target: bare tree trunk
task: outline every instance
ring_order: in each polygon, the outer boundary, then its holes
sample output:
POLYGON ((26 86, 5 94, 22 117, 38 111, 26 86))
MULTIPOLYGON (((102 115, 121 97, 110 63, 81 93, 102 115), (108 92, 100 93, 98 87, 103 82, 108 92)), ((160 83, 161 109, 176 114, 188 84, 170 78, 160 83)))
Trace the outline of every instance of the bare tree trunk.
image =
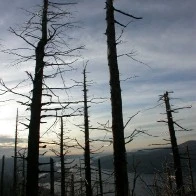
POLYGON ((86 192, 86 196, 90 196, 92 195, 91 180, 91 174, 90 157, 90 153, 89 130, 88 110, 87 99, 87 94, 86 77, 86 68, 85 66, 83 73, 84 78, 83 82, 84 90, 83 88, 84 94, 84 123, 85 131, 84 129, 85 137, 85 150, 84 154, 85 160, 85 180, 86 192))
POLYGON ((35 74, 33 82, 32 102, 31 105, 31 114, 29 128, 28 148, 27 167, 27 190, 26 195, 31 196, 37 196, 38 194, 38 176, 39 148, 40 126, 42 95, 43 72, 43 71, 45 63, 44 60, 45 50, 45 46, 47 43, 47 18, 48 4, 48 0, 44 0, 43 10, 42 15, 42 36, 35 50, 36 59, 35 74))
POLYGON ((176 182, 177 189, 178 195, 183 195, 184 191, 183 182, 182 172, 180 156, 178 148, 177 141, 175 134, 173 118, 168 95, 168 93, 167 91, 164 95, 164 101, 165 101, 167 117, 168 121, 168 125, 170 136, 171 143, 173 155, 174 165, 175 174, 176 182))
POLYGON ((118 66, 117 57, 116 38, 115 27, 114 10, 113 7, 113 0, 107 0, 106 5, 106 13, 107 27, 106 31, 108 51, 108 63, 110 75, 111 102, 112 110, 112 125, 113 139, 114 161, 115 182, 116 196, 127 196, 128 194, 128 179, 127 168, 126 151, 124 137, 123 112, 122 114, 122 103, 120 83, 118 66))
POLYGON ((54 196, 54 162, 52 158, 50 158, 50 196, 54 196))
POLYGON ((17 110, 16 118, 16 122, 15 137, 15 141, 14 156, 14 166, 13 181, 13 192, 14 196, 17 196, 17 146, 18 140, 17 142, 18 138, 18 108, 17 110))
POLYGON ((63 119, 61 116, 61 127, 60 142, 60 153, 61 169, 61 196, 65 196, 65 163, 64 158, 63 143, 64 134, 63 130, 64 132, 63 127, 63 119))
POLYGON ((0 190, 0 195, 3 196, 4 194, 4 176, 5 162, 5 157, 3 154, 2 160, 2 164, 1 173, 1 177, 0 190))

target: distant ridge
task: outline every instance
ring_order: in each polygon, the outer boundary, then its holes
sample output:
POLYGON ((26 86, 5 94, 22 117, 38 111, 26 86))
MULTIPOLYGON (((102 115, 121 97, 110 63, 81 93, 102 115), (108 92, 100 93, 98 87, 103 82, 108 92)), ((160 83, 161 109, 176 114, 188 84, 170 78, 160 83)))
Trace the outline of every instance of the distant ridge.
MULTIPOLYGON (((149 173, 149 174, 153 173, 158 170, 162 171, 166 164, 171 164, 173 161, 171 147, 167 146, 167 148, 162 147, 153 149, 154 148, 150 149, 146 150, 146 149, 133 152, 128 152, 127 154, 128 170, 129 172, 133 172, 133 164, 137 165, 137 168, 138 172, 145 173, 149 173)), ((190 152, 190 154, 192 161, 191 160, 193 172, 196 172, 196 140, 192 140, 183 143, 179 145, 179 150, 182 157, 186 157, 186 148, 188 145, 190 152)), ((102 168, 104 169, 113 170, 113 157, 112 155, 109 155, 101 157, 100 156, 102 168)), ((182 158, 182 162, 183 166, 186 165, 186 160, 182 158)), ((94 160, 94 165, 97 165, 97 160, 94 160)))
MULTIPOLYGON (((157 170, 163 170, 164 166, 167 162, 168 164, 173 162, 172 153, 171 149, 169 146, 166 148, 162 148, 148 149, 140 150, 132 152, 127 152, 128 171, 133 173, 133 163, 138 164, 137 171, 143 173, 153 173, 157 170)), ((180 153, 182 157, 186 157, 186 146, 188 146, 190 151, 190 155, 192 160, 191 162, 192 164, 193 172, 196 172, 196 140, 190 140, 179 145, 180 153)), ((111 155, 108 155, 100 156, 102 167, 104 169, 113 170, 113 155, 109 154, 111 155)), ((6 173, 8 179, 11 179, 13 174, 13 158, 6 158, 5 161, 5 175, 6 173)), ((40 161, 43 162, 49 162, 49 157, 45 156, 47 157, 41 157, 40 161)), ((82 156, 83 155, 76 155, 78 156, 73 155, 69 155, 69 158, 76 158, 76 159, 82 156)), ((92 163, 95 166, 97 166, 97 159, 98 158, 94 157, 92 163)), ((183 166, 184 165, 186 164, 186 160, 182 159, 183 166)), ((0 169, 1 167, 2 162, 0 156, 0 169)), ((49 169, 48 166, 46 166, 46 169, 49 169)))

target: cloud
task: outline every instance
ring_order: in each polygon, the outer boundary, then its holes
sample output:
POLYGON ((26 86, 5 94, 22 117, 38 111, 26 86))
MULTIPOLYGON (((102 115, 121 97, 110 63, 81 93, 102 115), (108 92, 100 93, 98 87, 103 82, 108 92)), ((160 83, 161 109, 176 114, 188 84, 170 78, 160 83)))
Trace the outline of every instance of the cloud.
POLYGON ((0 140, 0 144, 2 144, 0 145, 9 143, 13 144, 15 140, 13 140, 15 139, 7 136, 2 136, 1 134, 0 140))
MULTIPOLYGON (((0 140, 0 145, 3 146, 3 145, 7 146, 8 145, 13 146, 15 142, 15 138, 11 137, 7 135, 1 135, 0 140)), ((26 143, 27 140, 24 138, 18 138, 18 144, 26 143)))

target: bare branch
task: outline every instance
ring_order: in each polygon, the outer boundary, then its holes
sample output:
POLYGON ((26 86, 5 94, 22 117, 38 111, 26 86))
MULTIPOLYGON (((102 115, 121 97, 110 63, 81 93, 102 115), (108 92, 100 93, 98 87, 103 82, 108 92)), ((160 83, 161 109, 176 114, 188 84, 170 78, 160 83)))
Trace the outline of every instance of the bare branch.
POLYGON ((171 110, 172 112, 183 109, 188 109, 192 108, 191 104, 190 106, 181 107, 177 108, 171 110))
POLYGON ((125 123, 124 128, 125 130, 126 127, 133 118, 141 112, 139 110, 137 113, 130 117, 129 116, 129 120, 125 123))
POLYGON ((136 17, 132 15, 122 11, 115 8, 113 8, 114 10, 115 11, 129 17, 136 19, 142 19, 142 17, 136 17))
POLYGON ((77 144, 81 149, 85 150, 85 148, 80 144, 76 138, 75 139, 75 140, 77 144))
POLYGON ((32 99, 30 97, 20 93, 15 92, 14 89, 18 88, 20 84, 24 82, 25 81, 27 80, 24 80, 19 83, 14 87, 12 88, 8 88, 2 79, 1 81, 0 79, 0 84, 6 89, 4 90, 0 89, 0 91, 2 91, 2 93, 0 93, 0 95, 3 95, 9 92, 14 94, 17 95, 27 98, 30 100, 32 99))
POLYGON ((173 123, 176 125, 184 131, 191 131, 191 129, 187 129, 183 127, 176 122, 173 123))
POLYGON ((27 40, 22 34, 18 34, 13 28, 10 28, 10 32, 16 35, 16 36, 21 38, 22 39, 28 44, 34 48, 36 48, 36 46, 32 43, 27 40))
POLYGON ((115 23, 125 28, 127 26, 115 20, 115 23))

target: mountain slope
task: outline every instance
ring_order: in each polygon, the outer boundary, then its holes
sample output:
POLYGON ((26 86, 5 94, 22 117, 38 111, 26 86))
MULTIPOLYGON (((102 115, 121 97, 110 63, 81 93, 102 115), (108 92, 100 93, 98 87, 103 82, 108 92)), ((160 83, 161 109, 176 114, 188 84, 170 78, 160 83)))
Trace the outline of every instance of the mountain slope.
MULTIPOLYGON (((144 150, 133 152, 128 152, 127 155, 128 169, 129 173, 134 171, 134 167, 136 167, 138 172, 145 173, 153 173, 157 170, 161 171, 166 167, 166 163, 167 165, 171 165, 173 161, 172 153, 171 148, 159 148, 161 149, 156 149, 144 150)), ((192 167, 193 167, 193 172, 196 172, 196 141, 189 141, 179 145, 179 149, 181 156, 185 158, 187 157, 186 150, 186 146, 188 146, 190 151, 192 167)), ((113 170, 113 157, 112 155, 108 155, 100 158, 101 160, 102 168, 105 169, 113 170)), ((187 159, 182 159, 182 164, 184 167, 187 163, 187 159)), ((97 166, 97 160, 94 160, 93 164, 97 166)))

